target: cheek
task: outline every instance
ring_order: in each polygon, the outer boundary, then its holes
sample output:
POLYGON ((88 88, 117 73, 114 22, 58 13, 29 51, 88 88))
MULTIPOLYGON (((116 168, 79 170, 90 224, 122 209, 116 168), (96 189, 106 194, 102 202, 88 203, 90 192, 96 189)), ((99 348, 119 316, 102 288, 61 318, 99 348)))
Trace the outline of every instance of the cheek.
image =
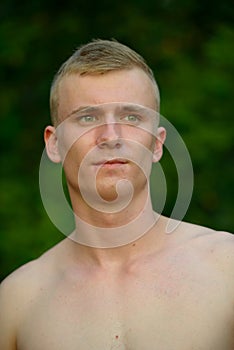
POLYGON ((135 129, 130 133, 127 134, 126 138, 133 141, 138 147, 140 149, 142 148, 142 150, 145 148, 151 151, 155 150, 154 149, 155 141, 155 137, 150 133, 146 131, 142 130, 135 129), (141 147, 142 145, 143 147, 141 147))
POLYGON ((89 152, 92 148, 92 144, 91 146, 89 142, 87 142, 78 141, 73 145, 72 150, 72 152, 74 156, 77 161, 81 162, 84 158, 89 152))
POLYGON ((66 124, 65 127, 59 131, 59 139, 58 137, 59 142, 58 144, 61 157, 64 161, 72 161, 77 164, 81 161, 88 152, 93 146, 93 137, 92 133, 85 133, 73 126, 66 127, 66 124))

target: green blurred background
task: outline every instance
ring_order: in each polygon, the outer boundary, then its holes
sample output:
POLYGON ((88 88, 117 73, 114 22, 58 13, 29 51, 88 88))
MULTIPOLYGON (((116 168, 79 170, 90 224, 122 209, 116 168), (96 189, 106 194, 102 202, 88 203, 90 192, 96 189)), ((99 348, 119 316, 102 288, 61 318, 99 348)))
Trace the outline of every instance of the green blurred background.
MULTIPOLYGON (((122 3, 113 1, 92 2, 83 0, 65 2, 48 0, 32 0, 27 2, 14 0, 2 0, 0 6, 0 69, 1 81, 0 104, 1 125, 0 130, 1 153, 0 266, 0 279, 22 264, 36 257, 64 237, 49 220, 41 202, 38 183, 38 171, 41 154, 43 150, 43 129, 49 122, 48 96, 51 81, 60 64, 73 52, 76 47, 94 38, 110 39, 114 38, 128 45, 143 55, 153 70, 160 87, 162 103, 161 112, 180 132, 189 150, 194 167, 195 183, 192 201, 184 220, 219 230, 234 231, 233 180, 234 170, 233 159, 234 143, 233 138, 234 36, 234 8, 232 0, 213 1, 183 0, 126 0, 122 3)), ((163 213, 170 216, 176 194, 177 176, 173 162, 166 149, 162 164, 166 176, 168 195, 163 213)), ((152 180, 152 187, 157 186, 156 182, 152 180)))

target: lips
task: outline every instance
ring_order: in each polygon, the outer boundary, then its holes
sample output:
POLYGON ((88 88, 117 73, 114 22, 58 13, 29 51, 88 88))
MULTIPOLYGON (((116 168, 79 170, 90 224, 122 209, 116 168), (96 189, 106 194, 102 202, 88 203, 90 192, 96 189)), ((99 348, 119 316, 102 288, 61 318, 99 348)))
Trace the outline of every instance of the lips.
POLYGON ((113 158, 111 159, 107 159, 96 162, 95 165, 99 166, 112 165, 121 165, 126 164, 129 162, 125 159, 117 158, 113 158))

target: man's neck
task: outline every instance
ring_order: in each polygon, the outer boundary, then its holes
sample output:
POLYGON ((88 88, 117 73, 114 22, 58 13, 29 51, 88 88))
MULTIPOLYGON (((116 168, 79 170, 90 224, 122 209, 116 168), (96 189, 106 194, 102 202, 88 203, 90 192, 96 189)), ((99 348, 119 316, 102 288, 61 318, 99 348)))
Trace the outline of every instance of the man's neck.
POLYGON ((138 192, 127 207, 119 212, 115 213, 108 211, 112 204, 111 201, 105 211, 98 211, 88 206, 76 192, 70 193, 71 197, 72 205, 75 215, 75 222, 76 228, 69 238, 79 244, 74 244, 75 250, 75 256, 79 257, 83 257, 85 262, 89 261, 97 265, 102 266, 114 263, 114 265, 122 265, 128 260, 130 260, 139 254, 139 256, 152 250, 151 247, 157 245, 154 240, 158 241, 155 232, 162 231, 160 225, 161 220, 160 215, 153 211, 149 188, 146 187, 138 192))
POLYGON ((73 245, 78 256, 83 260, 97 266, 110 266, 112 267, 123 266, 132 260, 137 259, 137 256, 144 256, 144 254, 149 254, 152 249, 157 249, 157 241, 161 241, 160 235, 162 223, 161 225, 161 216, 153 211, 151 200, 149 196, 141 209, 137 211, 132 207, 128 208, 125 212, 116 214, 98 213, 98 215, 88 216, 89 220, 76 216, 76 228, 69 238, 78 244, 73 245))
POLYGON ((163 235, 165 223, 164 217, 160 216, 152 211, 151 215, 143 213, 139 219, 129 225, 127 229, 123 231, 118 227, 118 231, 113 231, 109 230, 103 231, 103 235, 98 231, 91 231, 87 230, 87 225, 82 226, 78 225, 77 230, 72 233, 70 242, 74 253, 74 259, 78 258, 78 260, 87 266, 88 265, 104 270, 117 271, 124 270, 129 266, 135 265, 135 262, 139 261, 143 258, 150 255, 157 250, 160 250, 164 240, 164 235, 163 235), (137 229, 139 234, 136 238, 137 229), (89 239, 89 244, 87 244, 87 239, 89 239), (131 233, 133 237, 129 237, 131 233))
POLYGON ((91 207, 81 200, 81 196, 72 196, 72 203, 75 215, 77 241, 92 247, 107 248, 111 248, 125 245, 137 239, 150 229, 157 219, 152 207, 151 199, 149 194, 149 190, 146 188, 136 196, 127 207, 119 211, 114 211, 111 209, 115 208, 115 203, 111 202, 106 202, 106 207, 103 207, 101 211, 91 207))

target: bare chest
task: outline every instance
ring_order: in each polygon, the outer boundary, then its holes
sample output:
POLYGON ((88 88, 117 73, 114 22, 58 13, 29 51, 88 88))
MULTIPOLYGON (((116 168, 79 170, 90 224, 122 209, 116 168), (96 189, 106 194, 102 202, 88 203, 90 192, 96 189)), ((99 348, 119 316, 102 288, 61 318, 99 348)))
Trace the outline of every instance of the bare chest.
POLYGON ((221 275, 214 275, 208 271, 191 270, 186 268, 178 272, 174 269, 161 269, 160 273, 156 270, 141 274, 134 274, 118 279, 88 279, 81 283, 65 280, 60 282, 52 289, 46 290, 33 304, 26 315, 23 325, 19 331, 18 350, 80 350, 108 350, 115 349, 130 350, 151 349, 169 350, 173 349, 184 350, 192 349, 197 350, 233 350, 233 314, 231 297, 225 287, 221 275))

